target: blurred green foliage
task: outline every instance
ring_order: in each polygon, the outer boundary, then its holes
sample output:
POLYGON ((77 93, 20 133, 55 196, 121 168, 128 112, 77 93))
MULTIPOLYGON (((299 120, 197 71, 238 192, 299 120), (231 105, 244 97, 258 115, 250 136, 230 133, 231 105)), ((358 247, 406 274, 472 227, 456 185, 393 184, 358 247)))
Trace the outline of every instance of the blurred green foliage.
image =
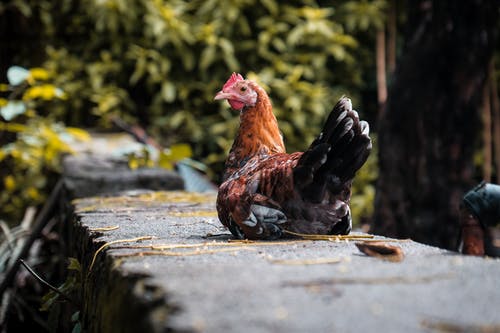
POLYGON ((62 154, 71 152, 70 143, 75 140, 84 140, 88 138, 88 134, 81 129, 68 127, 58 120, 58 115, 56 111, 59 107, 63 110, 63 106, 68 96, 51 82, 52 74, 41 68, 34 68, 29 71, 18 67, 11 67, 8 72, 9 84, 0 84, 0 129, 2 144, 0 148, 0 167, 1 171, 0 196, 0 210, 3 220, 19 222, 27 205, 36 205, 43 202, 46 196, 48 181, 51 175, 60 171, 60 158, 62 154))
MULTIPOLYGON (((384 20, 385 1, 313 1, 305 0, 284 2, 271 0, 169 0, 12 0, 0 6, 0 11, 14 8, 22 18, 37 27, 36 35, 43 41, 44 49, 35 51, 45 53, 43 66, 49 73, 58 73, 53 78, 53 84, 61 89, 67 97, 62 105, 54 105, 54 110, 70 125, 111 127, 110 119, 116 117, 141 123, 166 147, 181 142, 191 145, 194 158, 208 165, 213 179, 217 180, 238 126, 238 116, 226 103, 214 102, 212 98, 233 71, 237 71, 263 85, 269 93, 289 151, 304 150, 319 132, 322 124, 331 108, 341 95, 350 95, 355 105, 360 105, 361 91, 374 88, 374 82, 365 83, 366 71, 373 71, 374 28, 379 27, 384 20)), ((363 177, 371 182, 376 174, 375 164, 371 164, 369 177, 363 177)))

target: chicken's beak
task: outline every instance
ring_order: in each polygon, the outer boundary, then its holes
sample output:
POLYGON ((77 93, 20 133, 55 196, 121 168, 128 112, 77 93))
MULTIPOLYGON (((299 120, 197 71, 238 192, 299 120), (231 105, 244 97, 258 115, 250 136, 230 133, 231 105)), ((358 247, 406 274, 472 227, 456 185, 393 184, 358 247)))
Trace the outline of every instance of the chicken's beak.
POLYGON ((227 93, 221 90, 221 91, 218 92, 214 98, 214 100, 232 99, 232 95, 231 93, 227 93))

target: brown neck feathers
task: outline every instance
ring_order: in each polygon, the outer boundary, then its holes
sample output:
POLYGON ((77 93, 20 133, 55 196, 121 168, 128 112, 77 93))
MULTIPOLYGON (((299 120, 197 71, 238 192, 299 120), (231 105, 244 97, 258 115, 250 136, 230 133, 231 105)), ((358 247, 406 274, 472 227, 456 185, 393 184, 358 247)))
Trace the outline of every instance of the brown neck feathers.
POLYGON ((272 106, 269 98, 266 92, 255 83, 251 82, 251 86, 257 93, 257 101, 254 107, 247 107, 242 110, 240 114, 240 126, 236 137, 226 162, 226 176, 228 176, 236 169, 244 165, 248 159, 257 155, 266 155, 278 153, 284 153, 285 149, 281 134, 279 130, 277 121, 272 111, 272 106))

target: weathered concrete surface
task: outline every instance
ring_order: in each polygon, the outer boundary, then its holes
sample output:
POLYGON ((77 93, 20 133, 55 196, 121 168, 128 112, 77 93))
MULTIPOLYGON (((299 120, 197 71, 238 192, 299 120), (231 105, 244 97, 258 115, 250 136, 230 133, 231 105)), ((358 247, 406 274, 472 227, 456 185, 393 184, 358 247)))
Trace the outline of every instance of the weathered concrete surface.
POLYGON ((76 154, 65 156, 62 161, 66 196, 70 198, 77 198, 103 194, 107 194, 134 189, 161 190, 184 190, 184 181, 176 172, 158 168, 142 168, 131 170, 128 166, 126 154, 134 152, 140 152, 144 146, 136 142, 128 134, 112 133, 92 133, 92 140, 71 144, 76 154))
POLYGON ((287 241, 280 243, 263 242, 246 244, 228 243, 231 238, 218 222, 214 209, 214 195, 158 192, 143 193, 137 192, 126 196, 86 198, 74 201, 73 234, 76 252, 88 277, 85 283, 83 324, 91 332, 135 331, 264 332, 417 332, 447 331, 458 332, 500 330, 500 260, 463 256, 410 241, 395 243, 403 248, 405 259, 397 264, 362 255, 352 242, 316 241, 287 241), (299 261, 279 261, 279 260, 330 258, 338 263, 307 265, 299 261), (99 253, 90 271, 90 263, 96 250, 106 242, 115 242, 99 253), (139 241, 118 242, 124 240, 148 236, 156 238, 139 241))
POLYGON ((183 179, 176 173, 168 170, 157 168, 142 168, 131 170, 125 161, 108 159, 104 160, 93 156, 68 156, 63 159, 63 177, 67 194, 72 198, 85 197, 100 194, 111 194, 132 189, 163 190, 182 190, 184 187, 183 179))

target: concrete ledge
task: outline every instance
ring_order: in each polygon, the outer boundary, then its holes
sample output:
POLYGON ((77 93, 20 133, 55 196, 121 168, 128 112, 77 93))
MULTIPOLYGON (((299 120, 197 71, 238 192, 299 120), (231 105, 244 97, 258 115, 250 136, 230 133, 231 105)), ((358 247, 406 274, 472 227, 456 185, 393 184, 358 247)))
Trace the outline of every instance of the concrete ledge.
POLYGON ((360 253, 353 242, 286 240, 279 242, 232 242, 232 236, 220 225, 215 210, 215 194, 179 192, 155 192, 150 190, 182 190, 182 180, 177 174, 163 170, 128 170, 122 154, 136 144, 128 136, 96 134, 91 141, 75 149, 79 154, 64 160, 65 200, 62 211, 69 228, 67 242, 82 265, 84 279, 81 297, 83 330, 89 332, 404 332, 450 331, 455 332, 500 331, 500 290, 498 282, 500 275, 500 260, 465 256, 410 241, 399 241, 377 237, 402 248, 406 258, 398 263, 383 261, 360 253))
POLYGON ((132 189, 165 190, 181 190, 185 187, 183 180, 177 173, 163 169, 155 168, 141 168, 134 170, 129 169, 126 161, 116 159, 97 157, 90 155, 70 155, 63 158, 63 178, 65 182, 65 188, 68 196, 72 198, 78 198, 102 194, 109 194, 132 189))
POLYGON ((397 264, 362 255, 352 242, 286 240, 282 242, 233 243, 229 234, 218 222, 214 207, 215 195, 180 192, 136 192, 119 196, 83 198, 73 201, 72 236, 75 251, 86 274, 90 274, 84 285, 83 327, 90 332, 163 332, 167 331, 200 332, 422 332, 451 330, 465 331, 500 330, 498 278, 500 273, 500 260, 464 256, 410 241, 394 242, 404 250, 405 259, 397 264), (92 259, 98 248, 107 243, 111 244, 95 256, 96 260, 91 268, 92 259), (329 263, 315 264, 321 258, 329 263))
POLYGON ((153 327, 154 323, 162 322, 171 310, 165 305, 163 291, 158 292, 158 288, 147 286, 145 276, 140 274, 134 274, 121 270, 109 256, 97 256, 94 265, 94 269, 90 271, 89 266, 93 259, 93 255, 103 243, 98 238, 99 232, 93 232, 84 224, 80 223, 75 220, 70 229, 74 246, 73 256, 77 257, 83 266, 83 292, 81 296, 82 316, 86 324, 85 329, 91 332, 138 332, 142 330, 149 332, 161 332, 161 329, 153 327))

